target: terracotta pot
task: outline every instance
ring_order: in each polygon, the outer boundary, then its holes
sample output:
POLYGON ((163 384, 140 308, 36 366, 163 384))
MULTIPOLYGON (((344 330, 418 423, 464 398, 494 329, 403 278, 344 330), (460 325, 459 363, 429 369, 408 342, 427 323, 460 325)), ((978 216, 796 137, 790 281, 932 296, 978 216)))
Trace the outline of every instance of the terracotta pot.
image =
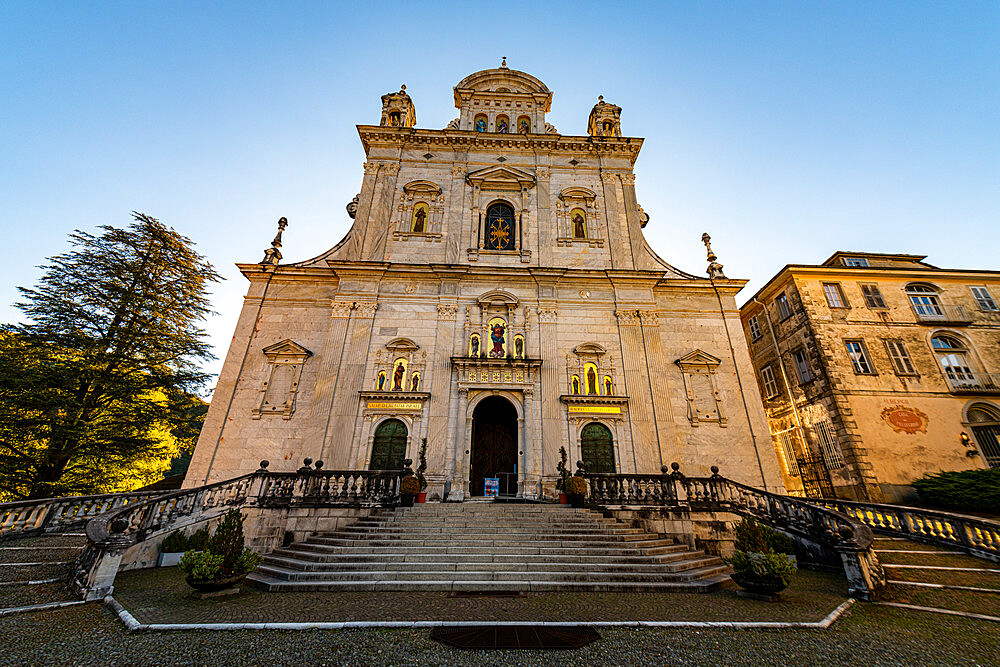
POLYGON ((560 493, 559 496, 559 502, 562 504, 569 504, 569 501, 568 496, 564 493, 560 493))
POLYGON ((416 503, 425 503, 426 501, 426 492, 419 492, 416 497, 416 503))
POLYGON ((734 573, 730 575, 732 580, 737 583, 740 587, 750 592, 765 595, 774 595, 788 587, 783 578, 776 576, 767 576, 761 577, 744 573, 734 573))
POLYGON ((236 576, 221 579, 205 580, 196 580, 188 576, 185 579, 189 586, 201 592, 212 592, 232 587, 245 580, 246 574, 241 574, 236 576))

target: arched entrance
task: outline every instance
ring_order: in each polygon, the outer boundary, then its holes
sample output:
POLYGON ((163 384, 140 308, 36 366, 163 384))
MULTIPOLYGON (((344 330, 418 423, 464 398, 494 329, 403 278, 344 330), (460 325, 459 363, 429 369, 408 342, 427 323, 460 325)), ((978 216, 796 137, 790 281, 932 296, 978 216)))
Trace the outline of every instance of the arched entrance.
POLYGON ((616 473, 616 468, 612 434, 608 428, 602 424, 594 422, 584 426, 581 435, 581 458, 584 464, 585 471, 595 473, 616 473))
POLYGON ((369 468, 371 470, 395 470, 402 469, 406 451, 408 430, 404 423, 396 419, 390 419, 380 423, 375 432, 369 468))
POLYGON ((992 468, 1000 467, 1000 413, 991 406, 980 403, 970 407, 967 413, 967 418, 976 441, 988 466, 992 468))
POLYGON ((491 396, 482 400, 476 407, 473 413, 470 476, 469 480, 470 496, 484 496, 484 478, 499 478, 499 494, 504 495, 516 495, 518 486, 517 453, 517 413, 513 405, 506 399, 498 396, 491 396))

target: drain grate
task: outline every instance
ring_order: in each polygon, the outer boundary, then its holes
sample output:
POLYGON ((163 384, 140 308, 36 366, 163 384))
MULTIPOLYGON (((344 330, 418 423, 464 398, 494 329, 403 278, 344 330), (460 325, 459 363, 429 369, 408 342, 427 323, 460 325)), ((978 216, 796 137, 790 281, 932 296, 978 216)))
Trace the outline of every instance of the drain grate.
POLYGON ((527 625, 493 626, 444 627, 432 629, 430 638, 446 645, 462 649, 574 649, 583 647, 600 638, 599 634, 594 628, 570 626, 537 626, 527 625))

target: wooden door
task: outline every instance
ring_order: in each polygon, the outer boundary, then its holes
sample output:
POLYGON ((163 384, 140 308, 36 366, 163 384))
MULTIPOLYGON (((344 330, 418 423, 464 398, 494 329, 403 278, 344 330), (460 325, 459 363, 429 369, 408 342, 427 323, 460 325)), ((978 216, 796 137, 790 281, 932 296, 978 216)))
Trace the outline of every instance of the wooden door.
POLYGON ((476 408, 473 415, 472 447, 470 471, 470 496, 480 496, 484 495, 484 478, 495 477, 499 479, 499 494, 504 495, 517 495, 517 415, 515 409, 506 399, 494 396, 483 400, 476 408))

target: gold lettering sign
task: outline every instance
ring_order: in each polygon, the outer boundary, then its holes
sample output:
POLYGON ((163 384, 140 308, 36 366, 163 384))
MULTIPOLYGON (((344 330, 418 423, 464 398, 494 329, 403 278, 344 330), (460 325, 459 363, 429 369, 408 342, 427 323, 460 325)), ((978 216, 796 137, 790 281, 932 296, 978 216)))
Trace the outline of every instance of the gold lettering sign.
POLYGON ((418 402, 377 402, 371 401, 367 403, 367 409, 388 410, 419 410, 422 408, 422 404, 418 402))
POLYGON ((569 405, 568 408, 569 412, 574 413, 586 412, 586 413, 609 414, 621 414, 621 408, 617 406, 601 406, 579 405, 569 405))

